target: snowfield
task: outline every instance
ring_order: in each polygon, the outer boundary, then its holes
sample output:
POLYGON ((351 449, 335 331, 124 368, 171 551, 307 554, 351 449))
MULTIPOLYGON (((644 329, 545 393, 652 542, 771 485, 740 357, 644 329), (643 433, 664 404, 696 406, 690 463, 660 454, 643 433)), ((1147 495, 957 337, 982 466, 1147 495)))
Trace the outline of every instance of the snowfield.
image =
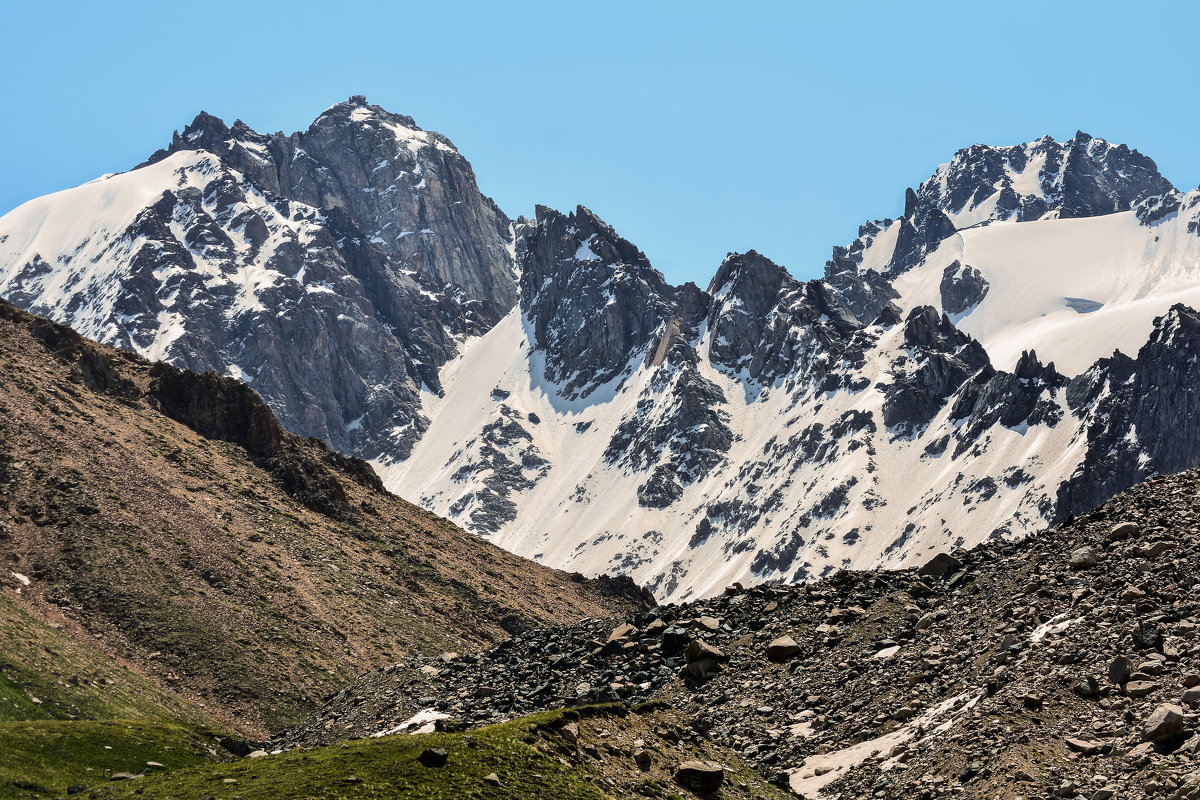
POLYGON ((1200 308, 1200 238, 1186 229, 1187 219, 1179 215, 1149 227, 1140 225, 1133 211, 1091 218, 1041 220, 1022 223, 1000 223, 964 230, 944 241, 925 263, 895 280, 904 309, 923 304, 941 308, 939 285, 944 269, 955 260, 979 269, 992 285, 982 303, 955 320, 957 327, 983 343, 997 369, 1012 369, 1024 349, 1035 349, 1043 362, 1053 361, 1060 372, 1074 376, 1114 350, 1134 356, 1151 330, 1153 320, 1176 302, 1200 308), (1082 312, 1071 307, 1074 298, 1099 304, 1098 310, 1082 312))

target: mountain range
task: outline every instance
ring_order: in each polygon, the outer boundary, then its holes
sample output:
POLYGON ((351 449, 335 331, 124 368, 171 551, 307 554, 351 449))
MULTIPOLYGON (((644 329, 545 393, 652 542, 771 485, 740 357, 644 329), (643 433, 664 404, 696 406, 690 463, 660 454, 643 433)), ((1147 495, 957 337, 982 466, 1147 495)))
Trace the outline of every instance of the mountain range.
POLYGON ((801 281, 757 251, 728 254, 707 287, 670 285, 639 249, 586 207, 510 219, 480 192, 470 165, 449 140, 355 96, 324 111, 304 133, 267 135, 202 114, 138 168, 30 202, 0 219, 0 295, 114 346, 195 371, 210 370, 245 382, 264 398, 286 428, 370 461, 387 488, 516 553, 560 569, 630 575, 664 601, 712 595, 730 582, 805 582, 842 569, 921 564, 938 551, 1022 536, 1087 511, 1149 475, 1197 466, 1196 354, 1200 342, 1200 192, 1177 191, 1138 151, 1089 136, 963 149, 906 197, 902 216, 865 222, 854 242, 834 248, 821 279, 801 281))

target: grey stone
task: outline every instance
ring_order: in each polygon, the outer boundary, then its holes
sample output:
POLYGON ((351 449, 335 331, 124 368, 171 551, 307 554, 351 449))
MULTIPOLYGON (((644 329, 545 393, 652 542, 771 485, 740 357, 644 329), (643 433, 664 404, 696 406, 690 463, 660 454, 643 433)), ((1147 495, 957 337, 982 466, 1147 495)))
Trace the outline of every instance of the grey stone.
POLYGON ((1100 553, 1093 548, 1090 547, 1078 548, 1069 555, 1068 564, 1072 570, 1081 571, 1090 569, 1098 565, 1100 560, 1100 553))
POLYGON ((1161 744, 1183 734, 1185 727, 1184 711, 1180 706, 1172 704, 1161 704, 1156 709, 1144 723, 1141 734, 1143 741, 1161 744))
POLYGON ((688 761, 679 765, 676 769, 674 775, 675 782, 682 787, 691 791, 703 794, 716 793, 724 783, 725 775, 724 769, 719 763, 708 761, 688 761))

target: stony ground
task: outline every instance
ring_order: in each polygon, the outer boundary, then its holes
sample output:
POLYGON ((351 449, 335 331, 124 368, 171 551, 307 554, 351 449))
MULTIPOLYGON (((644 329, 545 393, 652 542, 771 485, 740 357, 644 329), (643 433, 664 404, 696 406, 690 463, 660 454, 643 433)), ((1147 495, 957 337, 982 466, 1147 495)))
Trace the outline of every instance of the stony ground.
POLYGON ((741 755, 774 781, 807 796, 834 797, 1200 797, 1196 707, 1200 705, 1200 641, 1197 637, 1200 472, 1150 479, 1084 517, 1020 543, 997 542, 936 559, 921 571, 844 573, 810 586, 731 587, 721 598, 634 615, 524 633, 481 653, 406 660, 359 680, 276 745, 314 744, 396 730, 425 708, 446 715, 440 727, 468 726, 548 708, 607 699, 662 701, 683 715, 687 736, 741 755))

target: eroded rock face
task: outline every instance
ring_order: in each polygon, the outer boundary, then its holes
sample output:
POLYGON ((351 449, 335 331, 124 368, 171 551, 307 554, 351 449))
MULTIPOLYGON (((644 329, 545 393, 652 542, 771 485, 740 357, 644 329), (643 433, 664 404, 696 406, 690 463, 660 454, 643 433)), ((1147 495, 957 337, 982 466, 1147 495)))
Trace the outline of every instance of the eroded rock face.
MULTIPOLYGON (((599 387, 633 371, 631 360, 647 347, 661 325, 691 311, 687 287, 675 289, 651 266, 645 255, 582 205, 568 215, 539 205, 536 223, 524 237, 520 290, 520 307, 532 325, 535 347, 545 352, 545 377, 560 384, 568 397, 586 397, 599 387)), ((683 325, 692 320, 677 319, 683 325)))
MULTIPOLYGON (((899 219, 876 220, 860 226, 858 238, 848 246, 835 248, 825 270, 828 281, 846 291, 848 300, 864 322, 869 322, 894 298, 886 281, 881 284, 863 264, 868 250, 882 241, 887 252, 876 261, 889 279, 911 269, 959 230, 998 221, 1029 221, 1049 217, 1072 218, 1111 214, 1143 205, 1138 218, 1148 225, 1179 209, 1180 201, 1170 183, 1159 173, 1154 162, 1137 151, 1078 132, 1070 141, 1058 142, 1049 137, 1010 147, 975 145, 959 151, 916 190, 906 189, 904 212, 899 219)), ((961 306, 963 298, 953 298, 951 304, 961 306)), ((947 313, 961 313, 944 304, 947 313)), ((979 294, 973 286, 967 297, 979 294)))
POLYGON ((479 324, 490 327, 516 300, 513 265, 507 246, 511 239, 509 219, 478 188, 472 167, 444 135, 420 129, 411 117, 391 113, 357 95, 324 111, 305 132, 258 134, 239 120, 231 127, 203 112, 167 148, 151 157, 150 164, 177 150, 211 151, 267 193, 322 209, 339 209, 370 240, 403 269, 415 270, 436 286, 452 284, 480 303, 479 324))

